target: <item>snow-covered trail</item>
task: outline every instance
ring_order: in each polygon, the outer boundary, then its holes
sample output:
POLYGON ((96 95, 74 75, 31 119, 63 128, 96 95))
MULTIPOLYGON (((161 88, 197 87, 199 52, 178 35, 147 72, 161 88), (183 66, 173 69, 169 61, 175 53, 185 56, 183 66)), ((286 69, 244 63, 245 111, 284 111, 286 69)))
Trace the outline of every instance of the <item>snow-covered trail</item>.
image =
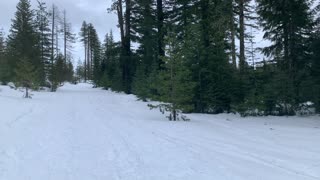
POLYGON ((189 116, 192 122, 169 122, 156 110, 150 111, 145 103, 136 101, 135 97, 92 88, 89 84, 65 85, 56 93, 36 93, 32 100, 21 99, 21 93, 2 87, 0 94, 0 180, 152 180, 283 180, 315 180, 320 179, 320 117, 302 118, 295 117, 289 118, 248 118, 244 119, 234 115, 221 115, 215 116, 194 114, 189 116))

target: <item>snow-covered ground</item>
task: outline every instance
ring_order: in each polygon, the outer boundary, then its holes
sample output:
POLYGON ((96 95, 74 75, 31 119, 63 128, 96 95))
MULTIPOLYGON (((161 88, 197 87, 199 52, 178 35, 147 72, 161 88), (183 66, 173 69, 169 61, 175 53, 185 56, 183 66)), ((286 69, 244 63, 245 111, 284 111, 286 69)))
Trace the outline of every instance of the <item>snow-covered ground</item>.
POLYGON ((193 114, 188 116, 193 120, 189 122, 169 122, 156 110, 149 111, 146 103, 136 101, 135 97, 92 88, 87 83, 78 85, 65 85, 57 93, 41 92, 35 92, 33 99, 22 99, 22 92, 12 90, 4 86, 0 86, 0 138, 0 180, 313 180, 320 179, 320 116, 306 118, 298 117, 291 117, 241 118, 235 115, 205 115, 193 114))

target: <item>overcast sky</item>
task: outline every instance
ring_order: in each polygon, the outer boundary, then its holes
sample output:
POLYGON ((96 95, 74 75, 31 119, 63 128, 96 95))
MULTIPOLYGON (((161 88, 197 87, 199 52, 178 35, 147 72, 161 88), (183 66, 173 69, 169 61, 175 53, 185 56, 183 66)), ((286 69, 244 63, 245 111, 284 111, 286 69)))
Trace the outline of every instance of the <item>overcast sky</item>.
MULTIPOLYGON (((101 41, 104 39, 105 34, 113 30, 114 35, 116 40, 119 40, 119 31, 117 27, 117 16, 113 13, 108 13, 106 9, 110 7, 112 0, 42 0, 46 2, 48 7, 52 7, 51 6, 53 2, 58 7, 60 11, 67 10, 67 15, 68 21, 72 23, 73 31, 75 33, 78 35, 78 33, 84 20, 93 24, 97 30, 101 41)), ((14 16, 16 10, 16 6, 19 0, 0 0, 0 29, 3 28, 7 36, 11 24, 11 20, 14 16)), ((77 62, 79 58, 83 59, 83 50, 82 46, 79 42, 73 46, 75 46, 73 50, 73 61, 77 62)), ((263 32, 259 31, 255 33, 256 37, 256 47, 263 47, 271 43, 262 39, 263 32)), ((32 7, 34 10, 37 6, 37 0, 31 0, 32 7)), ((258 53, 257 55, 261 61, 263 57, 258 53)))
MULTIPOLYGON (((112 0, 42 0, 47 3, 48 8, 50 8, 53 2, 58 7, 60 11, 67 10, 67 15, 68 21, 72 23, 73 31, 75 33, 78 35, 78 33, 84 20, 93 24, 97 30, 101 41, 104 39, 105 34, 112 29, 116 40, 120 39, 119 35, 119 31, 117 27, 117 16, 113 13, 108 13, 106 9, 110 7, 112 0)), ((3 28, 7 35, 10 28, 11 22, 13 18, 16 11, 16 6, 19 0, 0 0, 0 28, 3 28)), ((73 46, 75 46, 73 50, 73 62, 77 62, 79 58, 83 60, 83 50, 82 46, 79 42, 73 46)), ((256 34, 256 46, 264 46, 265 42, 266 41, 262 41, 262 33, 260 32, 256 34)), ((32 7, 33 9, 37 8, 37 0, 31 0, 32 7)))
MULTIPOLYGON (((111 4, 111 0, 42 0, 47 3, 48 9, 54 3, 58 7, 60 11, 67 10, 67 15, 68 21, 72 23, 72 28, 74 33, 78 34, 79 31, 84 20, 93 24, 96 29, 97 29, 100 39, 103 40, 106 33, 113 29, 115 39, 119 40, 119 35, 117 27, 117 19, 115 13, 107 13, 107 8, 109 8, 111 4)), ((0 0, 0 29, 3 28, 7 35, 10 28, 11 22, 13 18, 16 11, 16 6, 19 0, 0 0)), ((83 52, 81 45, 77 43, 73 51, 74 58, 74 62, 77 62, 79 58, 83 57, 83 52)), ((33 9, 37 8, 37 0, 30 0, 32 5, 33 9)))

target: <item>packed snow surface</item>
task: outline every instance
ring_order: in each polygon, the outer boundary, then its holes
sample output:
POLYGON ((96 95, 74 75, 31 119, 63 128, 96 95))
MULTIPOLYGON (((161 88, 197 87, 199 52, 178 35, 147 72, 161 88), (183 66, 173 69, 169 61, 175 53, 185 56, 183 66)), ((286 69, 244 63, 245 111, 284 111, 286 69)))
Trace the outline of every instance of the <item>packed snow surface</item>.
POLYGON ((88 84, 71 85, 67 84, 55 93, 45 92, 33 92, 33 99, 22 99, 23 93, 0 85, 0 180, 315 180, 320 179, 320 117, 282 117, 242 118, 236 115, 206 115, 196 114, 188 115, 190 122, 170 122, 160 113, 156 110, 149 110, 146 103, 140 102, 133 96, 93 88, 88 84))

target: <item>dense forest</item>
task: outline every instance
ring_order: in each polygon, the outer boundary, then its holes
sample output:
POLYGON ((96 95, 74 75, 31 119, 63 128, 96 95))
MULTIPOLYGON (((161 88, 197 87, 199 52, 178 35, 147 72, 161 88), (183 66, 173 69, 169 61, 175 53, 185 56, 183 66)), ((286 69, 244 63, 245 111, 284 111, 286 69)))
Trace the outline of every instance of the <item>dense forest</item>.
POLYGON ((306 108, 315 108, 318 113, 320 109, 320 6, 318 1, 310 0, 169 0, 114 0, 107 13, 116 13, 121 40, 115 40, 112 31, 107 33, 103 42, 99 39, 98 34, 93 24, 84 21, 79 33, 72 32, 66 11, 61 11, 55 5, 49 6, 39 1, 37 9, 32 9, 29 0, 20 0, 8 36, 0 32, 0 81, 4 83, 13 82, 19 86, 35 89, 47 86, 54 92, 64 81, 74 82, 85 81, 93 82, 95 86, 129 94, 134 94, 142 101, 159 101, 164 103, 149 107, 171 112, 170 120, 184 119, 179 113, 213 113, 238 112, 244 115, 294 115, 306 108), (83 59, 74 69, 70 50, 77 39, 77 34, 84 48, 83 59), (263 39, 271 43, 266 47, 256 48, 255 37, 259 31, 264 33, 263 39))

